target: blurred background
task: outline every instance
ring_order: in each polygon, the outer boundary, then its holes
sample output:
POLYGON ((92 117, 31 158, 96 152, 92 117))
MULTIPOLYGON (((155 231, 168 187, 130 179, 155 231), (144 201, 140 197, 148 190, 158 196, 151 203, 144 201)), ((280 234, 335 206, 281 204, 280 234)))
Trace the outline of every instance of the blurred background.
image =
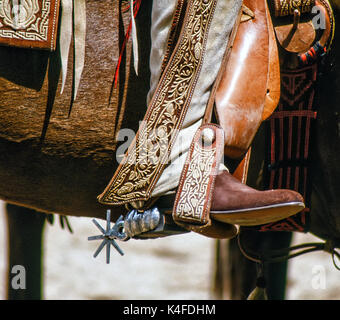
MULTIPOLYGON (((44 234, 44 287, 43 291, 44 299, 62 300, 81 299, 131 299, 135 300, 144 299, 149 300, 158 299, 162 300, 181 299, 214 299, 212 292, 214 264, 214 240, 193 233, 154 240, 131 240, 127 242, 119 243, 126 255, 120 256, 117 252, 111 251, 111 263, 107 266, 104 249, 95 260, 92 256, 100 241, 87 241, 88 236, 97 235, 98 231, 89 218, 68 217, 73 230, 73 234, 61 228, 57 218, 53 225, 46 224, 44 234)), ((333 265, 330 254, 316 251, 293 259, 289 263, 288 276, 287 300, 313 299, 322 300, 340 300, 340 273, 333 265)), ((6 299, 6 277, 7 241, 6 218, 4 214, 4 203, 0 201, 0 300, 6 299)), ((320 241, 312 235, 296 234, 293 243, 320 241)), ((98 221, 105 227, 105 221, 98 221)))

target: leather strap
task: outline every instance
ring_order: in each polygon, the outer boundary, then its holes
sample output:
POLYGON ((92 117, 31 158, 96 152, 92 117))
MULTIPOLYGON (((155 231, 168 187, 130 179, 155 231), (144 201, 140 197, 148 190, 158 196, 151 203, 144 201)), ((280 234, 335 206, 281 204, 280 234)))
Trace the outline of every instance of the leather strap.
POLYGON ((169 62, 163 73, 157 88, 135 138, 110 182, 98 199, 100 203, 112 205, 120 205, 135 201, 148 200, 157 181, 167 164, 167 159, 187 111, 199 76, 204 54, 207 37, 217 0, 189 0, 182 29, 179 39, 169 62))
POLYGON ((213 124, 205 124, 198 129, 193 140, 182 172, 175 201, 172 215, 175 222, 180 225, 184 224, 185 228, 195 231, 204 227, 211 225, 210 214, 210 209, 212 193, 214 186, 215 178, 218 172, 220 163, 223 155, 224 137, 224 131, 220 126, 213 124))
POLYGON ((262 121, 266 120, 275 110, 279 102, 281 92, 280 77, 280 65, 278 49, 277 41, 272 20, 269 8, 266 3, 267 8, 266 12, 267 16, 267 20, 269 41, 269 64, 268 68, 267 89, 264 106, 262 116, 262 121))
POLYGON ((217 90, 220 84, 221 80, 224 75, 225 69, 225 67, 228 63, 234 42, 241 20, 243 12, 243 6, 242 6, 236 19, 235 24, 228 40, 228 44, 224 55, 222 60, 221 65, 212 89, 210 93, 209 100, 208 100, 206 109, 205 114, 203 118, 202 124, 210 123, 212 118, 212 114, 215 106, 215 99, 217 90))
POLYGON ((62 9, 59 41, 62 75, 61 93, 63 93, 66 81, 69 53, 72 37, 73 35, 74 50, 73 79, 72 96, 71 107, 75 98, 76 100, 81 77, 83 71, 85 59, 86 24, 86 0, 61 0, 61 5, 62 9))

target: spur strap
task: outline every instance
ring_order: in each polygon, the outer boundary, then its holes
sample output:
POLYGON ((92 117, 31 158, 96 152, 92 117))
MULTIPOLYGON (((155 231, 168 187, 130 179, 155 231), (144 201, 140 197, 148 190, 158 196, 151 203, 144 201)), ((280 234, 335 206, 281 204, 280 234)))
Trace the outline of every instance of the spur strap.
POLYGON ((98 196, 98 201, 103 204, 114 205, 121 205, 131 202, 148 200, 157 181, 168 162, 168 158, 173 144, 181 127, 184 118, 189 107, 201 68, 209 29, 216 5, 217 0, 189 0, 187 6, 184 20, 180 35, 176 46, 160 80, 157 88, 134 140, 128 150, 110 182, 102 194, 98 196))
POLYGON ((224 131, 219 125, 211 124, 203 124, 197 131, 192 142, 181 176, 177 192, 172 215, 174 220, 177 224, 186 226, 193 230, 204 227, 211 224, 210 213, 211 200, 216 176, 219 170, 219 165, 222 161, 224 146, 224 131))

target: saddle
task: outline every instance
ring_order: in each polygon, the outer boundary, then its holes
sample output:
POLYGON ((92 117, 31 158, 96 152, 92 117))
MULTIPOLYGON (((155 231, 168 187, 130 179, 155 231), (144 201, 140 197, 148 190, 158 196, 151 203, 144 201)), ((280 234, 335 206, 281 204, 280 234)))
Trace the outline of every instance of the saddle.
MULTIPOLYGON (((302 1, 295 6, 294 1, 268 1, 269 7, 265 1, 244 1, 244 5, 252 10, 247 20, 251 22, 240 24, 239 28, 228 63, 224 63, 223 75, 216 93, 216 113, 218 121, 225 131, 225 145, 224 154, 231 158, 236 158, 244 157, 241 167, 235 172, 238 177, 241 172, 246 172, 246 163, 249 159, 249 154, 244 158, 260 125, 265 120, 275 111, 280 99, 280 93, 281 77, 280 68, 295 68, 300 65, 308 64, 307 60, 311 61, 316 60, 331 44, 334 31, 333 15, 329 3, 325 1, 302 1), (323 32, 318 31, 318 26, 313 24, 313 19, 317 19, 312 11, 319 12, 323 26, 323 32), (283 54, 290 53, 290 61, 284 59, 283 54), (279 57, 279 46, 281 51, 279 57), (237 83, 237 87, 232 84, 237 83)), ((245 177, 239 177, 244 181, 245 177)), ((245 10, 244 14, 250 11, 245 10)))
POLYGON ((247 9, 243 10, 243 15, 250 17, 240 24, 238 30, 228 62, 223 65, 221 70, 222 74, 216 93, 216 114, 218 121, 224 130, 225 138, 224 154, 231 158, 240 158, 246 153, 262 121, 266 119, 274 110, 278 103, 280 95, 280 75, 278 51, 272 22, 266 1, 249 1, 245 0, 244 5, 247 9))

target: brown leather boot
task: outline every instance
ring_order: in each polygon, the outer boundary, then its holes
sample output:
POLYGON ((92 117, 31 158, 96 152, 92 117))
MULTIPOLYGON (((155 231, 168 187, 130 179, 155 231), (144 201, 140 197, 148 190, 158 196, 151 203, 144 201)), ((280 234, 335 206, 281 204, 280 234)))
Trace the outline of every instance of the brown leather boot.
POLYGON ((254 226, 277 221, 286 218, 299 212, 305 207, 303 197, 295 191, 282 189, 259 191, 244 184, 234 177, 228 171, 224 171, 216 176, 215 185, 212 198, 210 213, 211 219, 226 223, 244 226, 254 226))

